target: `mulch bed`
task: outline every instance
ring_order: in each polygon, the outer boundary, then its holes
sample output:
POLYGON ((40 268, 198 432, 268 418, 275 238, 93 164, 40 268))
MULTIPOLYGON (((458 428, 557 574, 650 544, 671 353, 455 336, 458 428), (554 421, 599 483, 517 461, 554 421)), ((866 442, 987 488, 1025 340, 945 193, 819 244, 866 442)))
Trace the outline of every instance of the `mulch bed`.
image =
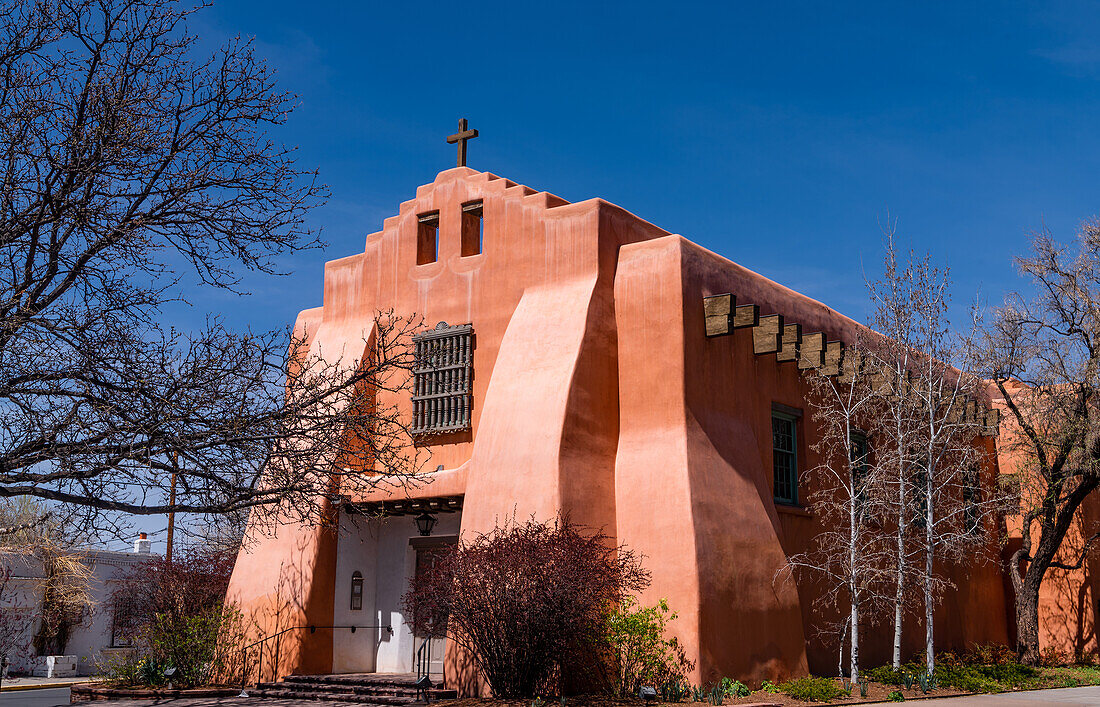
MULTIPOLYGON (((908 691, 902 687, 870 683, 867 698, 860 698, 858 685, 852 687, 853 696, 835 699, 826 704, 833 705, 850 705, 886 702, 889 692, 900 691, 907 701, 928 698, 940 698, 966 695, 970 693, 950 688, 939 688, 924 694, 917 686, 908 691)), ((807 705, 818 705, 826 703, 797 700, 783 693, 755 692, 748 697, 725 698, 724 705, 736 705, 740 707, 803 707, 807 705)), ((642 703, 638 700, 626 700, 596 695, 580 695, 566 697, 566 707, 639 707, 642 703)), ((445 702, 448 707, 532 707, 533 700, 504 700, 492 698, 467 698, 445 702)), ((680 702, 678 707, 709 707, 706 702, 680 702)), ((560 707, 560 702, 555 698, 543 700, 543 707, 560 707)))
MULTIPOLYGON (((860 697, 858 684, 852 686, 853 696, 834 699, 826 704, 837 705, 849 705, 885 702, 890 693, 896 691, 901 692, 906 701, 922 699, 961 696, 971 694, 954 688, 939 688, 926 694, 917 687, 907 690, 902 687, 869 682, 867 698, 860 697)), ((758 692, 748 697, 728 699, 724 702, 728 705, 748 705, 762 702, 783 707, 803 706, 824 703, 810 702, 797 700, 782 693, 766 693, 758 692)))
POLYGON ((73 701, 88 701, 126 699, 152 699, 169 697, 174 698, 194 697, 199 698, 226 697, 235 696, 240 693, 240 687, 214 687, 182 689, 150 688, 122 688, 82 683, 73 685, 71 689, 71 696, 73 701))

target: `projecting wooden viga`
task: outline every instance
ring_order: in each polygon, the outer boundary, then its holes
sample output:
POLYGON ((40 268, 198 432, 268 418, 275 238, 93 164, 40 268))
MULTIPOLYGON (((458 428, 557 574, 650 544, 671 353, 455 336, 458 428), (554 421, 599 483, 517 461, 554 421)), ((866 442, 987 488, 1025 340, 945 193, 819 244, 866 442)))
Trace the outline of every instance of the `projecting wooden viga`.
MULTIPOLYGON (((796 362, 799 370, 817 369, 825 376, 837 376, 840 381, 849 383, 865 364, 859 351, 845 351, 844 341, 828 341, 822 332, 804 334, 800 323, 786 323, 782 314, 760 315, 759 306, 754 304, 737 305, 735 296, 729 293, 702 297, 706 337, 717 337, 732 334, 736 329, 751 328, 753 348, 755 355, 775 354, 777 362, 796 362)), ((976 423, 981 420, 983 436, 997 436, 999 429, 999 410, 986 407, 981 401, 970 401, 961 413, 964 421, 976 423)), ((872 385, 877 388, 887 385, 889 377, 884 374, 872 375, 872 385)))

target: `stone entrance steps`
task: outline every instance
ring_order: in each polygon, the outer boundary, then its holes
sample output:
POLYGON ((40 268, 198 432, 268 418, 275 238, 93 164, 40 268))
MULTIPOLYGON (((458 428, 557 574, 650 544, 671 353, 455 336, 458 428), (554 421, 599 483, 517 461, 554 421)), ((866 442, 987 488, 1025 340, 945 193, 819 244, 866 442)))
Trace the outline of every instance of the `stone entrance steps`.
MULTIPOLYGON (((351 702, 375 705, 382 707, 397 707, 417 703, 414 675, 400 674, 362 673, 357 674, 305 675, 291 675, 278 682, 263 683, 247 690, 249 696, 263 697, 351 702)), ((455 699, 458 695, 455 690, 435 688, 428 691, 431 701, 455 699)))

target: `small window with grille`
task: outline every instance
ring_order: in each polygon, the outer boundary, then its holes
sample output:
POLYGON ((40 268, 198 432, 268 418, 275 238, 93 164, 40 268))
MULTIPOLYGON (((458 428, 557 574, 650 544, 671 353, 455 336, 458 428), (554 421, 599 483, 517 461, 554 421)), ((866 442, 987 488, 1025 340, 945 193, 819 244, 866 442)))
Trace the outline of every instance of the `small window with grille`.
POLYGON ((125 593, 121 596, 115 597, 112 603, 110 647, 133 647, 133 634, 137 632, 137 624, 143 614, 143 607, 140 601, 129 593, 125 593))
POLYGON ((861 507, 866 503, 867 493, 864 487, 870 473, 869 452, 869 447, 866 434, 860 431, 852 431, 850 438, 850 468, 857 506, 861 507))
POLYGON ((775 502, 792 505, 798 504, 797 418, 793 415, 773 409, 772 416, 773 450, 773 487, 775 502))
POLYGON ((980 505, 980 475, 977 467, 972 467, 966 470, 963 480, 964 484, 962 491, 964 507, 964 520, 966 532, 971 535, 980 535, 982 531, 982 521, 980 505))
POLYGON ((363 576, 359 571, 355 571, 352 576, 351 585, 351 593, 350 610, 362 610, 363 590, 363 576))
POLYGON ((473 349, 473 330, 470 324, 451 326, 441 321, 434 329, 419 333, 413 336, 416 359, 414 371, 413 410, 412 434, 425 435, 463 431, 470 428, 471 410, 471 388, 473 349))

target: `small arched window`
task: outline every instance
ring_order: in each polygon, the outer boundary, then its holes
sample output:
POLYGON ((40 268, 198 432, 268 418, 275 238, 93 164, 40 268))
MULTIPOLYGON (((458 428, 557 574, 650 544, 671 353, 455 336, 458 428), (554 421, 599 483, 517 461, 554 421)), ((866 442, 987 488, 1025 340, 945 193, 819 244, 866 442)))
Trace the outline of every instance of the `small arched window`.
POLYGON ((359 571, 355 571, 352 576, 351 583, 351 591, 350 610, 361 610, 363 598, 363 579, 362 575, 359 571))

